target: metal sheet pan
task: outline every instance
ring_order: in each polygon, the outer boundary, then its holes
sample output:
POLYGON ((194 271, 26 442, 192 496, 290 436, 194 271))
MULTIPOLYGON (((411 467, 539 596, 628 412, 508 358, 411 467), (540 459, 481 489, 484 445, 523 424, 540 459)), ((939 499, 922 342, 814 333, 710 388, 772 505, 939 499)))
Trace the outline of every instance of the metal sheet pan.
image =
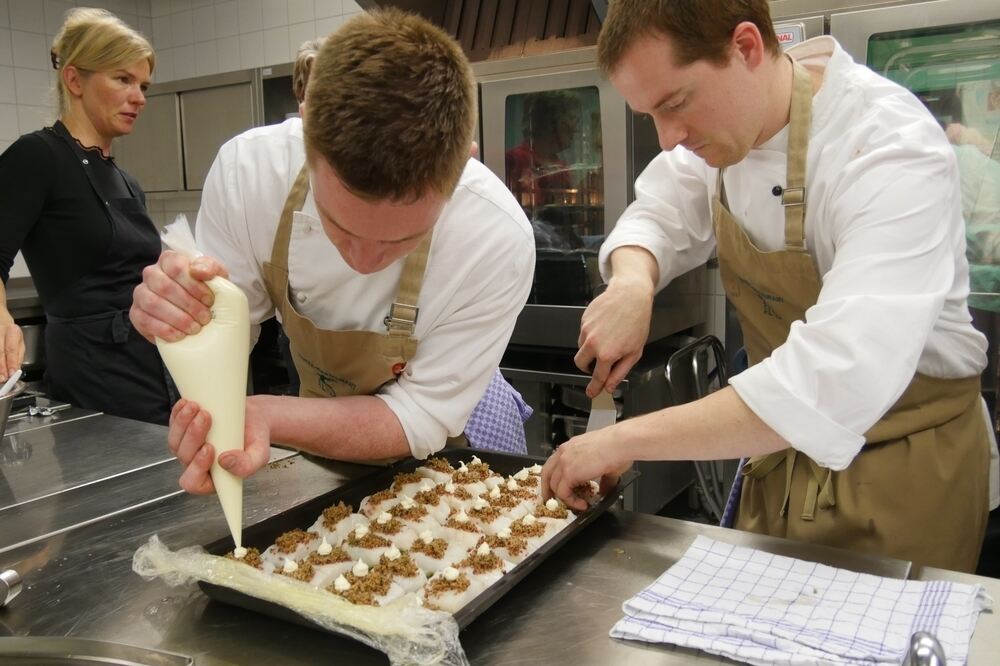
MULTIPOLYGON (((388 487, 396 474, 412 471, 424 462, 419 460, 408 459, 346 484, 335 490, 244 529, 243 542, 244 547, 257 547, 262 551, 283 533, 295 528, 307 529, 325 508, 340 501, 353 505, 356 510, 362 498, 388 487)), ((464 629, 527 575, 601 514, 614 505, 623 489, 638 477, 638 472, 630 470, 623 476, 615 490, 580 515, 568 526, 553 537, 454 615, 459 627, 464 629)), ((202 590, 213 599, 288 621, 323 630, 327 630, 285 607, 247 595, 225 587, 200 581, 202 590)), ((520 456, 472 449, 449 449, 436 454, 455 465, 477 456, 499 474, 510 475, 527 466, 543 463, 545 459, 540 457, 520 456)), ((207 552, 218 555, 231 551, 235 547, 230 536, 204 546, 207 552)))
POLYGON ((192 657, 176 653, 111 642, 69 637, 33 637, 10 637, 0 638, 0 662, 7 666, 94 666, 100 664, 119 666, 192 666, 195 662, 192 657))

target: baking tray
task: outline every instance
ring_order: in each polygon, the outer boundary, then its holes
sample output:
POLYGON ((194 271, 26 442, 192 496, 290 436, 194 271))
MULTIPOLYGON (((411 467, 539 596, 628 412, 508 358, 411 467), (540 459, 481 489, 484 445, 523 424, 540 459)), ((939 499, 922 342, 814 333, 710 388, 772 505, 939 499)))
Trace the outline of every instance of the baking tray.
MULTIPOLYGON (((325 508, 340 501, 350 504, 357 510, 360 501, 368 495, 388 487, 396 474, 412 471, 425 462, 411 458, 380 469, 367 476, 352 481, 332 491, 243 529, 243 547, 256 547, 262 551, 283 533, 295 528, 307 529, 325 508)), ((463 630, 566 542, 600 515, 614 505, 623 489, 636 479, 639 473, 631 469, 622 476, 617 487, 515 567, 453 615, 458 625, 463 630)), ((198 584, 210 598, 287 621, 327 631, 327 629, 283 606, 251 596, 223 586, 202 581, 198 584)), ((546 458, 514 455, 474 449, 447 449, 434 455, 449 461, 453 466, 477 456, 499 474, 510 475, 527 466, 544 463, 546 458)), ((226 537, 205 546, 207 553, 223 555, 234 548, 232 537, 226 537)))
POLYGON ((192 666, 195 662, 193 657, 176 653, 117 643, 71 637, 32 637, 0 637, 0 662, 6 666, 95 666, 101 664, 112 666, 192 666))

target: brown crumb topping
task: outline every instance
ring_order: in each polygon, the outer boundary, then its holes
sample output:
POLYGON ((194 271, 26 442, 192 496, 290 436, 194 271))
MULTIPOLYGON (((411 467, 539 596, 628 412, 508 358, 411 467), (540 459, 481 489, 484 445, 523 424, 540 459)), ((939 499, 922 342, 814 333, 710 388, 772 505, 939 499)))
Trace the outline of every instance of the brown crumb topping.
POLYGON ((394 478, 391 488, 397 491, 402 487, 409 484, 418 483, 422 482, 426 478, 415 472, 409 472, 407 473, 403 473, 397 474, 394 478))
POLYGON ((382 523, 376 520, 371 522, 368 528, 374 533, 389 535, 397 535, 403 530, 405 526, 399 519, 395 517, 384 523, 382 523))
POLYGON ((353 507, 341 501, 337 505, 329 507, 323 511, 323 526, 331 530, 338 524, 353 513, 353 507))
POLYGON ((461 486, 457 486, 454 492, 450 494, 456 498, 462 500, 471 500, 472 496, 468 489, 461 486))
POLYGON ((449 581, 442 576, 435 577, 425 585, 425 597, 430 598, 439 597, 448 592, 453 592, 460 593, 466 591, 471 586, 471 581, 464 573, 460 573, 458 577, 453 581, 449 581))
POLYGON ((330 553, 322 555, 317 552, 311 553, 305 561, 314 566, 322 566, 346 562, 352 559, 346 551, 339 547, 333 547, 330 553))
POLYGON ((522 500, 516 497, 512 493, 502 491, 498 497, 488 497, 491 506, 500 509, 511 509, 519 505, 522 500))
POLYGON ((540 475, 530 474, 523 480, 517 482, 521 485, 527 487, 532 487, 536 488, 540 486, 540 475))
POLYGON ((464 521, 457 521, 455 518, 453 513, 446 521, 445 526, 462 531, 472 533, 479 533, 480 531, 478 527, 470 520, 464 521))
POLYGON ((353 588, 358 587, 371 591, 375 594, 380 596, 384 595, 388 592, 392 582, 392 575, 385 570, 377 567, 372 567, 366 576, 361 577, 357 576, 352 572, 345 573, 345 577, 353 588))
POLYGON ((434 487, 433 489, 419 492, 413 498, 417 503, 433 506, 437 506, 441 501, 441 497, 445 492, 443 486, 439 484, 434 487))
POLYGON ((473 551, 467 557, 455 565, 456 568, 471 568, 475 574, 483 574, 491 572, 503 570, 503 561, 499 556, 492 552, 485 555, 481 555, 473 551))
POLYGON ((276 550, 282 553, 287 554, 291 553, 297 549, 300 545, 307 544, 319 539, 319 534, 315 532, 307 532, 300 529, 294 529, 279 536, 275 542, 276 550))
POLYGON ((492 549, 504 548, 512 555, 517 556, 521 554, 526 550, 528 545, 526 539, 512 535, 506 539, 495 535, 487 535, 477 543, 477 546, 485 541, 492 549))
POLYGON ((303 582, 307 582, 311 581, 315 573, 314 568, 308 561, 298 563, 298 568, 293 573, 285 573, 283 569, 278 568, 275 571, 281 575, 298 580, 303 582))
POLYGON ((425 467, 437 472, 451 474, 455 473, 455 469, 446 459, 438 457, 431 457, 426 460, 425 467))
POLYGON ((469 470, 475 473, 481 474, 483 480, 493 474, 489 464, 483 461, 478 462, 471 462, 466 465, 469 470))
POLYGON ((467 513, 471 517, 488 524, 492 524, 502 515, 499 509, 493 506, 488 506, 483 508, 473 508, 467 513))
POLYGON ((584 483, 573 488, 573 494, 577 497, 587 500, 589 500, 597 496, 597 489, 590 483, 584 483))
POLYGON ((569 514, 567 507, 559 501, 559 506, 554 510, 550 510, 543 504, 539 504, 534 511, 535 518, 567 519, 569 514))
POLYGON ((361 587, 353 586, 349 589, 342 592, 335 589, 333 585, 329 585, 326 589, 354 604, 358 605, 379 606, 374 592, 361 587))
POLYGON ((351 546, 365 549, 386 548, 392 545, 390 540, 378 534, 369 532, 359 539, 353 530, 347 538, 346 543, 351 546))
POLYGON ((512 536, 515 536, 527 539, 541 537, 545 534, 546 528, 544 524, 537 522, 531 525, 526 525, 523 521, 519 520, 512 523, 509 529, 511 530, 512 536))
POLYGON ((407 553, 403 553, 400 557, 393 560, 388 559, 385 555, 381 556, 379 564, 374 568, 384 569, 389 575, 394 577, 409 578, 421 575, 421 572, 412 559, 407 553))
POLYGON ((226 554, 224 557, 247 565, 261 570, 263 566, 263 562, 260 551, 256 548, 247 548, 247 552, 244 558, 238 559, 234 556, 232 552, 226 554))
POLYGON ((456 484, 467 484, 480 482, 484 481, 487 475, 469 468, 467 471, 456 471, 453 475, 453 482, 456 484))
POLYGON ((418 522, 424 519, 428 516, 428 510, 423 506, 417 503, 409 508, 404 508, 401 504, 397 504, 388 511, 391 515, 402 520, 412 522, 418 522))
POLYGON ((410 549, 438 560, 443 559, 448 547, 447 542, 441 538, 434 538, 429 544, 420 539, 416 540, 410 549))
POLYGON ((366 505, 370 507, 379 505, 386 501, 391 500, 396 498, 397 494, 393 489, 385 489, 372 494, 367 500, 366 505))

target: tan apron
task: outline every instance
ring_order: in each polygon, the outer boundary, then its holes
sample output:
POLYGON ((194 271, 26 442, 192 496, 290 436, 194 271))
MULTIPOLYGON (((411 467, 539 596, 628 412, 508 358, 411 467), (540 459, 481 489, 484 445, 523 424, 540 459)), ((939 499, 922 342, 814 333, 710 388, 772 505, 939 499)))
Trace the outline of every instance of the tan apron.
MULTIPOLYGON (((736 527, 744 530, 905 559, 932 566, 963 571, 974 571, 984 537, 988 510, 988 440, 981 408, 979 376, 962 379, 938 379, 917 374, 896 404, 865 434, 866 444, 845 471, 833 472, 793 449, 751 458, 741 471, 744 476, 736 527)), ((727 208, 721 171, 713 204, 713 219, 722 279, 729 300, 737 310, 750 363, 757 363, 786 341, 792 322, 805 319, 805 311, 817 302, 822 280, 805 244, 805 169, 812 99, 812 82, 806 69, 795 62, 787 164, 787 186, 782 197, 785 213, 785 248, 770 253, 757 249, 727 208)))
MULTIPOLYGON (((288 253, 294 212, 301 210, 310 187, 308 169, 303 165, 286 199, 274 240, 270 262, 265 262, 263 268, 265 285, 276 309, 281 315, 282 327, 290 342, 291 355, 300 379, 300 397, 334 397, 356 395, 374 395, 384 384, 396 380, 416 353, 418 342, 413 336, 418 310, 417 306, 433 232, 428 233, 416 249, 406 257, 396 296, 385 321, 386 333, 352 330, 345 331, 320 329, 308 318, 297 312, 289 297, 288 253)), ((448 446, 468 446, 465 436, 448 439, 448 446)))

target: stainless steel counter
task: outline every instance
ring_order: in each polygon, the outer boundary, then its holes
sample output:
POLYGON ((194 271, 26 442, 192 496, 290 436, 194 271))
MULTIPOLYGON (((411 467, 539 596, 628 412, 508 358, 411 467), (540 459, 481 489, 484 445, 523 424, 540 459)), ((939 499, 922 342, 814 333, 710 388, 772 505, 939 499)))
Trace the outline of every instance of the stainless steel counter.
MULTIPOLYGON (((130 571, 134 550, 156 533, 172 548, 208 543, 228 533, 216 499, 175 493, 152 498, 157 493, 137 494, 136 488, 176 482, 178 467, 171 463, 150 466, 120 476, 133 481, 112 492, 94 492, 86 499, 92 519, 42 538, 0 547, 0 568, 14 566, 24 575, 25 591, 0 613, 0 636, 62 636, 95 638, 193 655, 199 666, 231 664, 316 664, 318 654, 336 654, 338 664, 386 664, 384 655, 352 641, 272 619, 207 599, 194 584, 172 589, 160 581, 146 582, 130 571), (116 500, 112 495, 129 494, 142 502, 116 500)), ((610 640, 607 631, 621 616, 620 603, 644 587, 678 559, 698 533, 723 541, 883 575, 905 576, 907 563, 617 510, 600 517, 467 628, 461 639, 473 664, 651 664, 730 663, 722 659, 683 649, 610 640)), ((363 466, 325 462, 297 455, 273 463, 245 484, 245 522, 250 525, 371 471, 363 466)), ((974 637, 971 664, 991 664, 1000 652, 1000 615, 983 614, 974 637)), ((45 534, 68 510, 65 504, 44 515, 40 511, 18 519, 22 533, 45 534)), ((929 569, 913 572, 918 577, 980 582, 1000 601, 1000 581, 929 569)), ((145 425, 131 442, 146 441, 152 456, 154 441, 162 448, 164 429, 145 425)), ((110 452, 126 425, 110 421, 101 429, 110 452)), ((15 528, 9 509, 0 509, 0 536, 15 528)), ((72 445, 59 435, 54 448, 59 458, 61 444, 72 445)), ((85 419, 96 430, 101 420, 85 419)), ((105 480, 85 486, 98 489, 105 480)))

